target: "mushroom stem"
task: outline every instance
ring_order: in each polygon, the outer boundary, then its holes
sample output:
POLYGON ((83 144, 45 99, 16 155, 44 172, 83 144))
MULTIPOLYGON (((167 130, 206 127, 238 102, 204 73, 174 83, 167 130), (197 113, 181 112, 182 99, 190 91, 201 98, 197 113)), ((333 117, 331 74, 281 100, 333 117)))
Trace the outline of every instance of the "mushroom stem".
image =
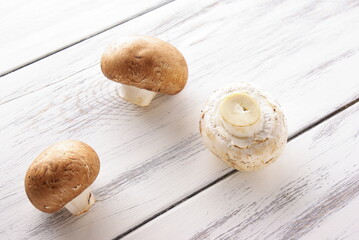
POLYGON ((228 95, 221 101, 219 110, 221 119, 224 127, 231 135, 238 137, 250 137, 262 129, 263 123, 261 114, 261 110, 256 100, 251 96, 245 93, 233 93, 228 95))
POLYGON ((79 215, 85 212, 94 204, 95 200, 94 196, 90 189, 90 187, 89 187, 83 191, 83 192, 71 201, 66 204, 65 207, 68 211, 69 211, 74 215, 79 215))
POLYGON ((135 87, 122 84, 121 85, 119 91, 120 96, 126 100, 137 105, 144 107, 149 105, 157 93, 157 92, 150 91, 143 89, 135 87))

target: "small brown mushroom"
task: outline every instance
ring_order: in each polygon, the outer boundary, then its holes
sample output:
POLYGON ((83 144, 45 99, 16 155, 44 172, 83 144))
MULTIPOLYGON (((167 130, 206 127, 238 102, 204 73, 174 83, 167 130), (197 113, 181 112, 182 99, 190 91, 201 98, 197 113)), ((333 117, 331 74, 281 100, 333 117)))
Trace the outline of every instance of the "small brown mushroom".
POLYGON ((103 53, 101 60, 101 68, 104 75, 109 79, 122 84, 119 93, 121 97, 128 101, 141 106, 148 106, 157 92, 165 94, 172 95, 179 93, 185 86, 188 78, 188 69, 186 61, 182 54, 172 45, 162 40, 148 36, 128 36, 108 46, 103 53))
POLYGON ((95 201, 94 197, 89 187, 94 181, 99 173, 100 165, 98 156, 94 150, 88 145, 82 142, 73 140, 67 140, 53 144, 43 151, 31 164, 26 174, 25 181, 25 188, 27 196, 33 205, 38 209, 47 213, 53 213, 58 211, 64 207, 68 209, 73 215, 79 215, 87 211, 95 201))

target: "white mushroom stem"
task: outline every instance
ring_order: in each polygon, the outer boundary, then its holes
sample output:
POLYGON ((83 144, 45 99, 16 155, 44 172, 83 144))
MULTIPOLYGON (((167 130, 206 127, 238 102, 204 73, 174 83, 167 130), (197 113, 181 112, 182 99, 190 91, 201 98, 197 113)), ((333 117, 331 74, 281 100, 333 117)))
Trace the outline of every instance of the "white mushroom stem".
POLYGON ((260 131, 263 127, 264 121, 261 111, 260 107, 255 99, 251 96, 245 93, 237 93, 239 92, 228 95, 222 99, 219 108, 219 115, 222 121, 224 128, 232 135, 238 137, 252 137, 256 133, 260 131))
POLYGON ((150 91, 127 85, 121 84, 119 91, 120 96, 126 100, 137 105, 144 107, 149 105, 157 93, 157 92, 150 91))
POLYGON ((90 189, 91 188, 87 188, 79 195, 71 201, 66 204, 65 207, 68 211, 69 211, 74 215, 79 215, 85 212, 94 204, 95 200, 94 196, 90 189))

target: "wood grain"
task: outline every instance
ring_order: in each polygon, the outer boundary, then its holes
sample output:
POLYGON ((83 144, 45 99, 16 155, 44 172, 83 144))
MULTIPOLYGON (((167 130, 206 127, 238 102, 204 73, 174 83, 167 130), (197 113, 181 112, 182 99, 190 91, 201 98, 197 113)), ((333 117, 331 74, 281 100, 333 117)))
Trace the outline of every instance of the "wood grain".
POLYGON ((358 225, 359 197, 359 166, 358 162, 359 150, 359 103, 353 106, 290 142, 278 163, 253 173, 244 173, 238 172, 169 211, 123 238, 127 240, 134 239, 304 239, 356 239, 359 231, 358 225))
POLYGON ((282 2, 265 0, 259 1, 198 1, 181 0, 169 4, 12 73, 0 78, 0 149, 1 159, 0 210, 2 214, 0 221, 0 237, 35 239, 85 239, 112 238, 127 231, 229 172, 229 168, 205 150, 198 132, 198 121, 200 109, 213 90, 225 84, 239 80, 246 80, 264 88, 277 98, 286 112, 291 136, 359 96, 358 68, 359 54, 359 37, 354 30, 359 26, 359 7, 357 2, 330 2, 294 1, 282 2), (103 49, 107 43, 122 35, 135 33, 155 35, 170 42, 180 49, 188 61, 190 74, 189 82, 183 92, 175 96, 158 96, 148 108, 139 108, 121 100, 116 92, 117 84, 104 79, 100 71, 99 60, 103 49), (50 216, 37 211, 26 198, 22 182, 27 168, 36 155, 51 143, 68 138, 81 140, 91 145, 99 154, 102 165, 100 174, 93 187, 97 202, 88 214, 78 217, 71 217, 65 210, 50 216))
POLYGON ((143 1, 120 0, 122 1, 91 1, 87 0, 73 1, 56 1, 52 0, 48 1, 34 0, 35 1, 14 0, 10 1, 1 1, 0 6, 0 76, 16 69, 69 46, 114 26, 120 24, 170 2, 170 0, 143 1))

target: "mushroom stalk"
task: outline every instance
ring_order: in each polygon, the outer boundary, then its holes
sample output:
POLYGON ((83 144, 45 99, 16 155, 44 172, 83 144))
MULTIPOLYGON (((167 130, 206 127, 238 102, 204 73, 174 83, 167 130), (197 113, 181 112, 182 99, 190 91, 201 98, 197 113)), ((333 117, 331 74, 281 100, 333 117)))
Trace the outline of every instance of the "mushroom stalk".
POLYGON ((65 208, 69 211, 74 215, 79 215, 85 212, 94 204, 95 200, 94 196, 90 189, 90 187, 89 187, 82 192, 82 193, 72 200, 65 205, 65 208))
POLYGON ((220 104, 219 111, 220 117, 222 121, 223 127, 232 135, 238 137, 252 137, 256 133, 260 131, 263 127, 263 117, 261 113, 261 110, 256 100, 251 96, 245 93, 233 93, 223 98, 220 104))
POLYGON ((119 91, 119 95, 126 100, 137 105, 144 107, 144 106, 148 106, 157 93, 157 92, 150 91, 143 89, 123 84, 121 84, 119 91))

